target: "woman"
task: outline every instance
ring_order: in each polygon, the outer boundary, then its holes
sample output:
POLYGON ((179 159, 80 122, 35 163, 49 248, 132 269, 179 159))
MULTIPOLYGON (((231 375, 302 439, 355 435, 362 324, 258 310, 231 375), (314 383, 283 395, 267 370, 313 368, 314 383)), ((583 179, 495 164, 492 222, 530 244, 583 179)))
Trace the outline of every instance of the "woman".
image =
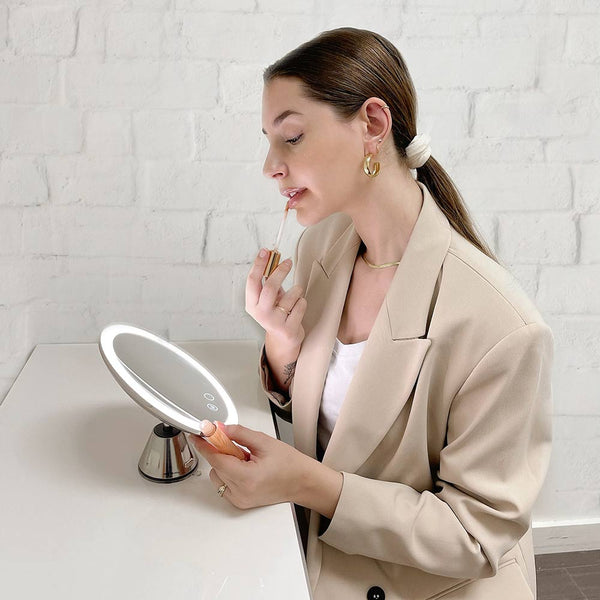
POLYGON ((246 311, 267 331, 260 358, 261 383, 271 401, 292 412, 295 447, 241 426, 225 426, 226 433, 253 453, 248 463, 218 453, 197 437, 197 447, 213 467, 209 476, 222 497, 241 509, 289 500, 306 508, 308 519, 307 567, 314 599, 535 599, 535 574, 530 517, 547 469, 551 446, 551 370, 554 337, 531 301, 478 237, 453 182, 431 154, 427 136, 416 135, 416 95, 408 70, 396 47, 378 34, 349 27, 322 33, 270 66, 264 73, 263 125, 270 147, 263 169, 284 195, 304 189, 289 202, 304 230, 296 246, 294 284, 286 293, 281 286, 292 266, 285 260, 263 284, 262 273, 268 257, 260 251, 247 279, 246 311))

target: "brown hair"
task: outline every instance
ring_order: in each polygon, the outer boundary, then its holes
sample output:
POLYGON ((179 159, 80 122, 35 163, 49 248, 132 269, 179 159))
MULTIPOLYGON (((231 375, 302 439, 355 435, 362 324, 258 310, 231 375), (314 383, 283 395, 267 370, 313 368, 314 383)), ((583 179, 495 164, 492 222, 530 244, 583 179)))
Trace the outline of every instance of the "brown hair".
MULTIPOLYGON (((407 164, 405 149, 416 134, 417 102, 415 88, 403 58, 395 46, 384 37, 371 31, 348 27, 344 27, 323 32, 290 52, 264 70, 263 79, 265 85, 277 77, 295 77, 301 80, 305 97, 330 104, 342 120, 351 120, 369 97, 375 96, 384 100, 389 107, 393 120, 392 130, 394 145, 402 161, 407 164)), ((434 157, 430 156, 423 166, 417 168, 417 177, 429 190, 453 228, 494 261, 499 262, 474 225, 460 193, 450 177, 434 157)))

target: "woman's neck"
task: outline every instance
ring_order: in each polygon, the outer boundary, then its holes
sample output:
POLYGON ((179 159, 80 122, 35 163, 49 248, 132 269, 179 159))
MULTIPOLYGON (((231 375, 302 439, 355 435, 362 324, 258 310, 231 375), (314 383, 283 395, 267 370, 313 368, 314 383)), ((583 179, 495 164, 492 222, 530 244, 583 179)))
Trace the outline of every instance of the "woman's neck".
POLYGON ((355 229, 366 248, 365 257, 370 263, 377 265, 401 260, 421 210, 423 202, 423 193, 417 182, 408 171, 410 178, 395 179, 388 184, 382 183, 379 188, 356 209, 350 215, 353 220, 355 229))

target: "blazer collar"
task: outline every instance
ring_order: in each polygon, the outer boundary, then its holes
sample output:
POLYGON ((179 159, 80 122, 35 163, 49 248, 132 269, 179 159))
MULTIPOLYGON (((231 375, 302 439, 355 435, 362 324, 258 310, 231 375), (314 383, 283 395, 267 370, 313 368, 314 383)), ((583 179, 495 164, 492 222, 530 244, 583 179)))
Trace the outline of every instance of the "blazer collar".
MULTIPOLYGON (((429 316, 433 310, 434 293, 441 267, 450 243, 451 231, 448 221, 424 185, 417 181, 423 192, 423 205, 402 258, 377 316, 343 404, 323 461, 335 469, 355 472, 383 438, 408 400, 431 340, 425 338, 429 316), (365 398, 377 396, 377 410, 365 420, 365 398)), ((307 332, 294 377, 292 412, 295 446, 309 456, 316 457, 316 433, 322 392, 360 242, 352 222, 321 259, 314 261, 306 290, 310 300, 303 320, 307 332)))
MULTIPOLYGON (((391 338, 395 340, 422 337, 426 331, 430 305, 439 272, 450 243, 451 233, 450 224, 423 182, 416 181, 423 193, 423 205, 391 284, 384 303, 386 308, 391 338)), ((352 271, 361 240, 352 222, 329 249, 319 262, 327 278, 331 279, 338 266, 342 264, 344 269, 352 271), (353 260, 348 260, 350 254, 353 260)), ((345 281, 347 277, 340 277, 345 281)))

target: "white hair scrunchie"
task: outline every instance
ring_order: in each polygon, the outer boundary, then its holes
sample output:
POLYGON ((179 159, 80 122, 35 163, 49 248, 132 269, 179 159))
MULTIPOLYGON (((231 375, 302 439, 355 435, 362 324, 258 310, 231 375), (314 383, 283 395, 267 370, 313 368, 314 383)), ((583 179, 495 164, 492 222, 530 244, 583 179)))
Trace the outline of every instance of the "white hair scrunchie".
POLYGON ((406 153, 408 161, 408 165, 410 169, 415 169, 421 167, 428 160, 431 155, 431 149, 430 144, 431 138, 429 134, 425 133, 421 133, 416 135, 406 148, 406 153))

